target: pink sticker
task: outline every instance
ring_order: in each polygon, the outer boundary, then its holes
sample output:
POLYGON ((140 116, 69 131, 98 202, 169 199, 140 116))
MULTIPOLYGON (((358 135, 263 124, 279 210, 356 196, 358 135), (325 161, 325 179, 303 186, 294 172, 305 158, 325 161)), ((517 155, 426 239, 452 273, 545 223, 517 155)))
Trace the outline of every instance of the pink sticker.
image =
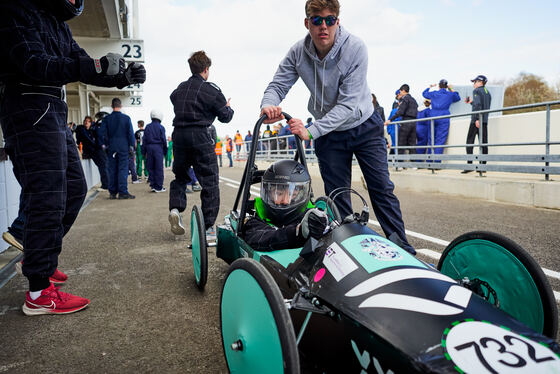
POLYGON ((319 282, 324 276, 326 272, 325 268, 322 268, 318 270, 314 277, 314 282, 319 282))

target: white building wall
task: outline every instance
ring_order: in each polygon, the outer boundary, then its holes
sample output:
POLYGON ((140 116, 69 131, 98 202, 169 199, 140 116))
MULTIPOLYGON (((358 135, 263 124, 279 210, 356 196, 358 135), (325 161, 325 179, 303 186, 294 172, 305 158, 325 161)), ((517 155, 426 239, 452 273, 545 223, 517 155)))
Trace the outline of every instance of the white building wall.
MULTIPOLYGON (((20 187, 12 171, 12 164, 10 160, 0 162, 0 233, 6 231, 8 227, 18 215, 19 203, 20 187)), ((90 160, 82 160, 82 165, 86 179, 88 190, 100 182, 100 178, 97 166, 90 160)), ((2 240, 0 240, 0 253, 9 246, 2 240)))
MULTIPOLYGON (((542 142, 545 140, 546 128, 546 111, 534 112, 490 117, 488 121, 488 143, 494 143, 542 142)), ((470 117, 463 119, 451 119, 448 140, 447 144, 451 145, 456 144, 465 144, 470 122, 470 117)), ((545 146, 540 146, 492 147, 489 150, 489 154, 545 154, 545 146)), ((560 141, 560 110, 551 110, 551 118, 550 137, 551 141, 560 141)), ((462 147, 458 148, 450 148, 445 150, 445 154, 465 154, 465 148, 462 147)), ((560 154, 560 145, 550 147, 550 154, 560 154)), ((475 138, 475 144, 478 144, 478 138, 475 138)), ((475 147, 474 154, 479 151, 475 147)))

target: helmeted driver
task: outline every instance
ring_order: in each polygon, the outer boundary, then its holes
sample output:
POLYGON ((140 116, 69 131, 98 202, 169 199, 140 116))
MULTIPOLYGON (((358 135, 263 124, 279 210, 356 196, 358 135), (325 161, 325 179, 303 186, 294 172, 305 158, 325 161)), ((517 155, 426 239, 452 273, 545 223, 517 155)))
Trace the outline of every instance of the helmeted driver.
POLYGON ((310 202, 311 180, 307 171, 303 165, 293 160, 283 160, 275 163, 266 170, 262 178, 261 187, 261 197, 255 199, 255 216, 250 218, 244 225, 244 238, 247 244, 255 250, 262 251, 269 251, 302 247, 310 235, 317 238, 324 233, 328 223, 327 217, 325 213, 315 208, 310 202))
POLYGON ((146 75, 144 66, 133 62, 126 67, 122 56, 112 53, 97 59, 90 57, 74 40, 66 21, 81 14, 84 8, 84 0, 1 0, 0 6, 0 85, 4 86, 3 97, 0 102, 0 120, 5 141, 5 149, 13 163, 13 171, 22 189, 21 203, 25 214, 25 223, 22 240, 24 249, 23 272, 29 282, 29 290, 26 294, 23 310, 26 315, 63 314, 75 312, 88 306, 88 299, 63 292, 52 283, 52 277, 56 276, 58 283, 66 282, 66 276, 57 269, 63 238, 72 226, 80 210, 87 191, 87 186, 74 139, 66 124, 68 109, 65 99, 64 84, 77 81, 98 86, 122 88, 132 83, 144 83, 146 75))

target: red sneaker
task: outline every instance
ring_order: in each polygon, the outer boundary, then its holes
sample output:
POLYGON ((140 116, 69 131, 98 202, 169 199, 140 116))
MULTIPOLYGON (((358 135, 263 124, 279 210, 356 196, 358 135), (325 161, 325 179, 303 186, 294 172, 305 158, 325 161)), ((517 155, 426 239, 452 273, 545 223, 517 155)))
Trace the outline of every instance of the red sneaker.
POLYGON ((62 272, 57 268, 53 274, 49 278, 50 282, 56 284, 64 284, 68 278, 68 276, 62 272))
POLYGON ((84 298, 67 293, 61 291, 51 283, 51 285, 46 289, 42 291, 41 295, 36 300, 32 300, 29 295, 29 292, 26 293, 26 300, 22 308, 24 313, 29 316, 47 314, 67 314, 79 311, 85 308, 89 305, 90 301, 89 299, 84 298))
MULTIPOLYGON (((59 270, 57 268, 54 273, 49 278, 50 282, 56 284, 64 284, 68 278, 68 276, 59 270)), ((23 261, 16 263, 15 267, 18 274, 22 275, 22 269, 23 261)))

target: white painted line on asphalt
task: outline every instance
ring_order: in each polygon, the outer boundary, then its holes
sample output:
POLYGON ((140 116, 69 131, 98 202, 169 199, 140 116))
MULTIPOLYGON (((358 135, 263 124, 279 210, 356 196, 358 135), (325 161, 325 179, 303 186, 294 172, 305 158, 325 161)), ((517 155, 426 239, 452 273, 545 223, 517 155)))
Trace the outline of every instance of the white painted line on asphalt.
POLYGON ((426 256, 433 259, 437 260, 441 257, 441 253, 428 249, 416 249, 416 252, 426 256))
POLYGON ((545 274, 546 275, 553 278, 560 279, 560 272, 558 272, 548 269, 543 268, 543 271, 545 274))
MULTIPOLYGON (((444 246, 445 247, 451 243, 442 239, 436 238, 409 230, 405 230, 406 234, 410 236, 444 246)), ((427 249, 421 249, 416 251, 427 256, 438 260, 441 254, 435 251, 427 249)), ((543 272, 549 277, 554 278, 560 280, 560 273, 546 268, 542 268, 543 272)), ((230 187, 239 188, 240 182, 227 178, 220 176, 220 179, 237 184, 238 185, 233 185, 229 183, 225 183, 230 187)), ((368 222, 373 225, 380 227, 379 222, 370 219, 368 222)), ((560 293, 554 291, 556 296, 557 300, 560 300, 560 293)), ((250 193, 255 196, 260 196, 252 192, 250 193)))
MULTIPOLYGON (((239 188, 239 184, 236 185, 232 183, 225 183, 227 186, 237 189, 239 188)), ((256 192, 252 191, 251 190, 251 195, 258 197, 260 197, 260 194, 256 192)), ((221 176, 220 178, 222 178, 221 176)))
MULTIPOLYGON (((405 233, 409 236, 415 237, 424 240, 437 244, 444 246, 448 246, 450 242, 440 239, 436 238, 423 234, 408 230, 405 230, 405 233)), ((368 222, 373 225, 380 227, 380 226, 379 222, 373 220, 369 220, 368 222)))
POLYGON ((219 178, 227 182, 230 182, 238 185, 239 187, 240 183, 241 182, 234 180, 230 179, 222 176, 219 177, 219 178))

